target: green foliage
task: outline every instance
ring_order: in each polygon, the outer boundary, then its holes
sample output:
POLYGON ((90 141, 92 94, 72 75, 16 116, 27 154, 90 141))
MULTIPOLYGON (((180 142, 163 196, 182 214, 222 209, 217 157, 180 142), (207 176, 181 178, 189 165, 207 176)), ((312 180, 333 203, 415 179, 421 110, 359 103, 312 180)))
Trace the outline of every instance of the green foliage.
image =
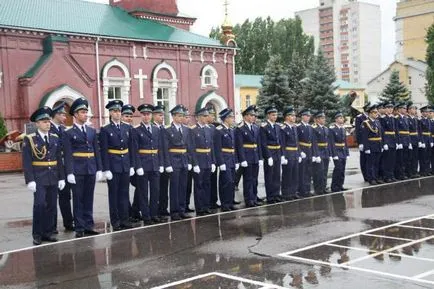
POLYGON ((434 104, 434 24, 432 25, 431 25, 427 32, 426 41, 428 45, 427 48, 426 60, 428 67, 427 66, 426 77, 427 82, 426 85, 426 96, 428 100, 431 104, 434 104))
POLYGON ((4 137, 7 133, 9 131, 7 130, 3 116, 2 116, 0 112, 0 138, 4 137))
POLYGON ((399 71, 395 70, 393 70, 390 76, 389 81, 389 82, 384 89, 381 94, 380 99, 382 101, 391 101, 395 103, 401 101, 409 101, 411 98, 410 93, 405 85, 400 81, 399 76, 399 71))

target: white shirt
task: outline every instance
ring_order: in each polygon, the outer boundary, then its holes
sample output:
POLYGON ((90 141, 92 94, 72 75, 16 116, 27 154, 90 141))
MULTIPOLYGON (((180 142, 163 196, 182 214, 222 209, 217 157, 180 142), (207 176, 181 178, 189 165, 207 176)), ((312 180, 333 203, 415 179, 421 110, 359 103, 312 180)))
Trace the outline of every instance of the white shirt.
POLYGON ((151 132, 152 132, 152 128, 150 123, 148 124, 146 124, 142 122, 143 125, 146 129, 147 130, 151 132))
POLYGON ((86 125, 85 124, 81 125, 77 123, 74 124, 80 129, 78 130, 83 131, 83 128, 85 133, 86 131, 86 125))
POLYGON ((47 139, 49 143, 49 133, 43 133, 42 131, 38 130, 38 132, 42 139, 45 141, 45 136, 47 136, 47 139))
POLYGON ((173 124, 178 131, 182 128, 182 125, 180 124, 173 123, 173 124))
POLYGON ((302 121, 301 123, 305 126, 309 126, 309 124, 302 121))

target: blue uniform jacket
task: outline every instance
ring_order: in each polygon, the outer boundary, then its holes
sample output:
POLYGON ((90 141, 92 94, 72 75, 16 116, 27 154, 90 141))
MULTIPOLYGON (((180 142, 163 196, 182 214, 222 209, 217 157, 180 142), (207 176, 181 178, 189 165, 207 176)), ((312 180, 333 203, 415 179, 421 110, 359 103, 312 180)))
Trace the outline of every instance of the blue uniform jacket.
POLYGON ((86 138, 80 129, 74 124, 72 127, 66 130, 63 135, 63 145, 65 165, 66 174, 87 175, 94 175, 98 171, 102 171, 101 156, 96 131, 93 127, 86 126, 86 138))
POLYGON ((115 123, 111 122, 100 129, 100 140, 101 154, 103 170, 105 171, 109 170, 113 173, 124 173, 129 172, 131 167, 135 167, 135 157, 133 153, 133 138, 131 134, 132 129, 131 126, 122 122, 120 124, 120 129, 117 129, 115 123))
POLYGON ((306 154, 307 158, 311 158, 313 155, 312 147, 313 137, 313 129, 311 125, 306 125, 302 123, 299 123, 297 127, 298 138, 299 142, 299 146, 300 150, 306 154))
POLYGON ((213 133, 215 130, 215 128, 211 128, 207 126, 200 127, 199 125, 195 125, 190 128, 189 137, 189 146, 191 149, 190 158, 191 156, 192 165, 194 166, 198 165, 202 169, 211 169, 211 164, 215 164, 213 138, 213 133))
POLYGON ((236 163, 238 163, 235 148, 235 137, 234 130, 223 125, 219 125, 216 129, 214 133, 214 152, 216 163, 219 166, 225 164, 227 168, 234 168, 236 163))
POLYGON ((408 116, 407 119, 408 119, 410 136, 410 141, 415 149, 416 148, 417 148, 418 143, 420 140, 419 136, 418 119, 415 117, 408 116))
POLYGON ((62 143, 63 133, 65 132, 66 128, 64 125, 59 125, 58 128, 52 123, 51 124, 49 133, 55 134, 59 137, 60 145, 62 148, 62 143))
MULTIPOLYGON (((39 185, 50 186, 55 185, 57 186, 59 180, 64 180, 65 178, 61 154, 60 141, 58 136, 54 134, 49 134, 49 144, 47 148, 45 142, 38 132, 25 136, 22 150, 24 174, 26 183, 35 182, 39 185), (33 152, 31 143, 33 143, 35 150, 40 152, 47 151, 44 157, 40 159, 33 152)), ((41 158, 44 155, 40 155, 41 158)))
POLYGON ((418 122, 419 129, 419 133, 421 142, 425 143, 428 148, 429 146, 429 145, 432 141, 431 132, 431 128, 432 124, 430 120, 428 118, 422 117, 418 122))
POLYGON ((312 146, 313 156, 320 157, 323 159, 329 158, 330 157, 329 136, 329 130, 327 127, 314 124, 313 126, 312 124, 313 132, 313 137, 312 146))
POLYGON ((260 149, 261 145, 261 141, 259 129, 256 125, 252 124, 253 132, 249 129, 248 125, 243 121, 235 130, 236 147, 237 155, 239 162, 247 161, 248 164, 258 164, 259 160, 262 160, 262 150, 260 149))
POLYGON ((173 169, 178 169, 187 168, 190 162, 190 158, 189 154, 191 149, 188 146, 189 133, 190 129, 188 127, 181 125, 182 136, 180 133, 173 123, 166 127, 164 133, 165 137, 163 142, 165 147, 164 151, 165 153, 164 162, 166 167, 172 166, 173 169), (179 150, 184 151, 183 153, 179 153, 179 150))
POLYGON ((281 156, 281 134, 280 132, 281 128, 279 124, 275 123, 273 127, 269 121, 262 123, 260 128, 261 142, 262 155, 265 160, 271 157, 277 158, 281 156))
POLYGON ((377 152, 381 152, 382 148, 382 140, 381 136, 382 134, 380 125, 378 121, 377 120, 373 120, 368 118, 368 119, 363 122, 362 125, 362 143, 364 147, 364 151, 370 150, 371 152, 372 153, 377 152))
POLYGON ((297 128, 295 125, 291 126, 285 123, 281 125, 280 135, 281 133, 281 140, 282 148, 281 146, 282 153, 288 161, 289 160, 298 160, 298 159, 300 155, 298 147, 298 139, 297 128))
POLYGON ((396 125, 394 116, 390 116, 386 115, 386 116, 380 118, 381 130, 382 134, 382 138, 383 144, 387 144, 389 148, 396 148, 397 140, 396 125))
POLYGON ((134 142, 134 156, 137 158, 135 163, 136 169, 143 168, 144 171, 148 172, 155 171, 159 171, 159 167, 164 165, 164 155, 163 138, 163 134, 161 130, 156 125, 151 125, 151 133, 147 130, 145 125, 142 123, 132 130, 134 142))
POLYGON ((369 118, 368 117, 365 113, 363 113, 358 115, 357 116, 355 120, 355 130, 356 140, 358 144, 362 144, 362 123, 369 118))
POLYGON ((410 143, 409 126, 408 119, 405 117, 401 115, 397 115, 395 118, 395 126, 397 133, 397 138, 398 144, 402 144, 404 146, 408 147, 410 143))
POLYGON ((345 129, 343 127, 339 127, 336 125, 332 125, 329 129, 329 140, 331 157, 336 157, 336 156, 342 159, 348 157, 349 155, 349 150, 347 144, 345 129))

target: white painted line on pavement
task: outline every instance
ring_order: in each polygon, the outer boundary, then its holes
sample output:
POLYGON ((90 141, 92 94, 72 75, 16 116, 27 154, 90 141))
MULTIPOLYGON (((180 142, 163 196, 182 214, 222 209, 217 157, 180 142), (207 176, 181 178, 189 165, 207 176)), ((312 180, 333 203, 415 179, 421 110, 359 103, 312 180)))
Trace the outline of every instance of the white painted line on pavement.
POLYGON ((373 237, 380 238, 390 239, 404 241, 409 242, 413 241, 413 239, 409 239, 396 237, 384 235, 379 235, 366 233, 360 235, 373 237))
POLYGON ((408 228, 412 229, 425 230, 430 231, 434 231, 434 228, 421 227, 417 226, 405 225, 397 225, 400 227, 408 228))
POLYGON ((413 276, 413 278, 420 279, 422 279, 423 278, 431 275, 434 274, 434 270, 429 270, 431 271, 424 272, 424 273, 413 276))

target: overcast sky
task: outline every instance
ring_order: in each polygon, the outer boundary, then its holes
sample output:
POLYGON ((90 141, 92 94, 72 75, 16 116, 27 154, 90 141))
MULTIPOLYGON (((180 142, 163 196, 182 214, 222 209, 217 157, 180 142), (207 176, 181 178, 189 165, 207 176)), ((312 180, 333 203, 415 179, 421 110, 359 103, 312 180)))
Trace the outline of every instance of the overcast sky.
MULTIPOLYGON (((232 24, 241 23, 247 18, 253 19, 257 17, 264 17, 271 16, 274 20, 278 20, 282 18, 294 17, 294 12, 301 10, 317 7, 320 2, 317 0, 229 0, 229 13, 232 24)), ((223 0, 178 0, 178 7, 181 12, 190 16, 198 18, 192 29, 193 32, 207 36, 213 26, 219 26, 223 22, 224 14, 223 0)), ((362 2, 374 3, 381 6, 382 22, 382 67, 384 68, 394 60, 394 51, 395 31, 393 19, 396 7, 396 0, 363 0, 362 2)), ((108 3, 108 0, 87 0, 92 2, 108 3)))

